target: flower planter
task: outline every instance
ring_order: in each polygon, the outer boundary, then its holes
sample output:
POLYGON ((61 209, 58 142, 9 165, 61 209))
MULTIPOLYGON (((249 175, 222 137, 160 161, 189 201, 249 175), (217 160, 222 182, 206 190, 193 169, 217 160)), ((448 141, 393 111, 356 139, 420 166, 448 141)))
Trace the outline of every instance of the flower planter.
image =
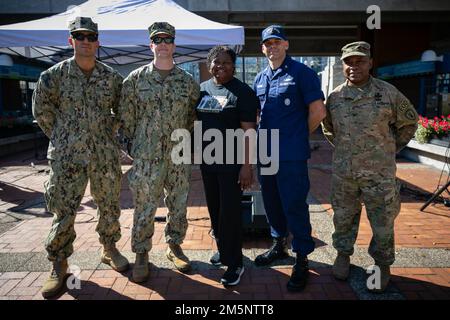
POLYGON ((450 143, 450 137, 448 136, 444 136, 446 137, 438 138, 434 138, 430 139, 428 143, 431 144, 442 146, 444 147, 448 147, 450 143))
MULTIPOLYGON (((437 169, 442 170, 444 167, 447 172, 448 170, 447 162, 448 150, 448 144, 444 146, 428 142, 429 143, 419 143, 417 140, 413 139, 407 144, 407 147, 402 150, 401 154, 403 157, 412 161, 421 163, 435 167, 437 169)), ((440 139, 436 139, 437 142, 442 144, 444 142, 440 139)))
POLYGON ((431 144, 445 147, 449 146, 449 142, 450 142, 448 133, 450 132, 450 115, 445 116, 441 116, 441 118, 435 117, 432 119, 428 119, 427 117, 419 116, 418 127, 415 133, 415 137, 416 141, 423 144, 427 143, 431 144))

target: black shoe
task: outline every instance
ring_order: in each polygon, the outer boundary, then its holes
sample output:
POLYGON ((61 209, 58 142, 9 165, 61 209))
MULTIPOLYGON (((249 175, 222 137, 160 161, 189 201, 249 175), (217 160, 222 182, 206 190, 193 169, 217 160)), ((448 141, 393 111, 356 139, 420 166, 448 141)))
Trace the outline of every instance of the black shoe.
POLYGON ((264 253, 260 255, 257 256, 254 262, 258 266, 263 266, 268 265, 274 261, 279 259, 283 259, 288 257, 289 256, 286 238, 274 238, 273 243, 270 249, 264 253))
POLYGON ((215 266, 219 266, 222 265, 220 258, 220 254, 218 250, 217 252, 215 252, 213 256, 210 259, 210 263, 215 266))
POLYGON ((228 267, 228 268, 225 272, 220 281, 225 286, 233 286, 238 284, 242 275, 244 272, 244 268, 243 266, 241 267, 228 267))
POLYGON ((292 273, 290 279, 287 284, 287 287, 288 291, 293 292, 297 292, 301 291, 305 288, 308 276, 309 276, 309 271, 308 262, 307 258, 300 258, 302 259, 297 259, 297 261, 293 268, 292 273))

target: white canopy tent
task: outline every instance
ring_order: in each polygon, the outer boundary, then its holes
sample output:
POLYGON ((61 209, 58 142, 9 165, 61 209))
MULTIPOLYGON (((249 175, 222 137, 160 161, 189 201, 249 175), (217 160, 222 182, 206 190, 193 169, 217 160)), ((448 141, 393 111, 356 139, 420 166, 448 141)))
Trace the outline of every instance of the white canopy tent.
POLYGON ((177 63, 201 60, 206 56, 206 52, 214 45, 223 44, 234 46, 239 50, 244 43, 244 28, 215 22, 199 16, 186 10, 171 0, 90 0, 80 5, 73 7, 62 13, 49 17, 27 22, 0 26, 0 53, 19 55, 44 61, 55 63, 73 55, 72 50, 68 44, 68 23, 77 16, 89 16, 99 25, 99 32, 100 48, 98 54, 100 60, 106 63, 116 65, 139 64, 147 63, 150 58, 148 27, 154 22, 165 20, 176 27, 176 41, 177 49, 174 58, 177 63))

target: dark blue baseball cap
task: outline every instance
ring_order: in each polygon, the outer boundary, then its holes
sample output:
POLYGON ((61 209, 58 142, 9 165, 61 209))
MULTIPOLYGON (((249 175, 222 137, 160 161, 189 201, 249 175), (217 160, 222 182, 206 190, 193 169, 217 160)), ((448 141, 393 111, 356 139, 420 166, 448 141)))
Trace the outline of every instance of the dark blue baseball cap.
POLYGON ((283 27, 279 25, 272 25, 270 26, 269 26, 262 31, 262 38, 261 43, 262 43, 269 39, 273 39, 287 40, 286 36, 285 36, 283 27))

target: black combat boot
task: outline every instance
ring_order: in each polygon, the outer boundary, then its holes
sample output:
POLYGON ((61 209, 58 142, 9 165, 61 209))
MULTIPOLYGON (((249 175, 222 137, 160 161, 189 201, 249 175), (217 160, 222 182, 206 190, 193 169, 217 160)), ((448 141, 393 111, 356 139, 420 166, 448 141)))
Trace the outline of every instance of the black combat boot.
POLYGON ((306 256, 302 256, 297 253, 297 257, 295 265, 293 267, 292 273, 290 279, 287 284, 288 291, 293 292, 298 292, 303 290, 306 285, 306 283, 309 273, 308 260, 306 256))
POLYGON ((264 253, 260 255, 257 256, 255 260, 255 264, 258 266, 263 266, 268 265, 274 261, 276 260, 285 258, 289 256, 287 244, 287 239, 282 237, 278 238, 273 238, 273 243, 270 249, 264 253))

